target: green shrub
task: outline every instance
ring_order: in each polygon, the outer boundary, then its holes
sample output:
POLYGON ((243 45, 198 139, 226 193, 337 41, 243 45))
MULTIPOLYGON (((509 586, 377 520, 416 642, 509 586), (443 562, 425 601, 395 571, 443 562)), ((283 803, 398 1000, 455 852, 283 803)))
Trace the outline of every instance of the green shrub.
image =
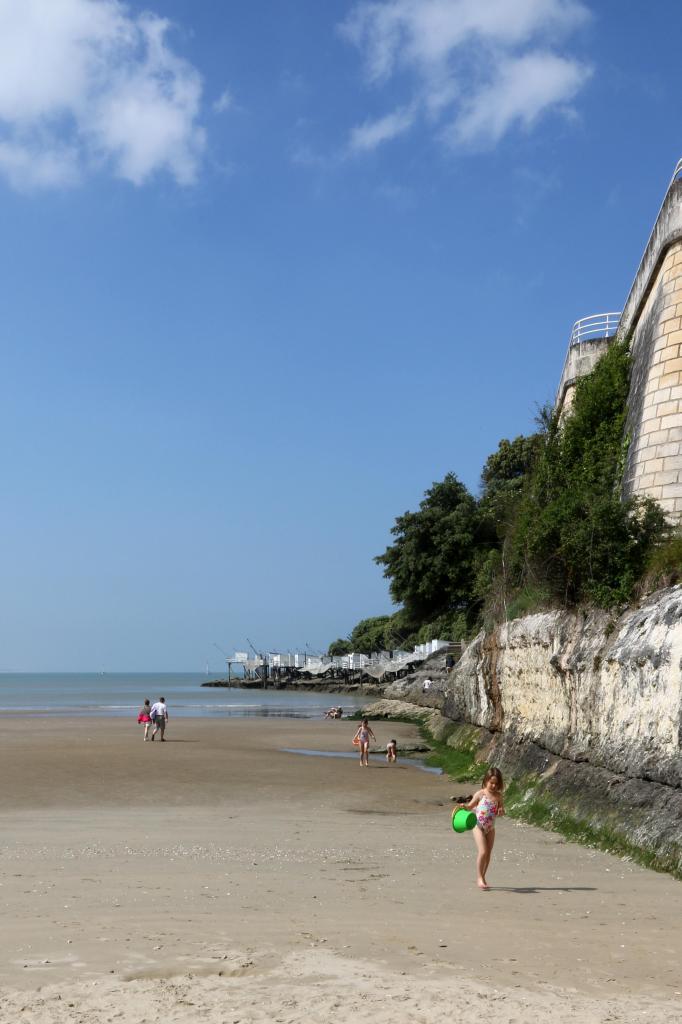
POLYGON ((682 533, 678 530, 665 537, 658 545, 654 547, 649 557, 641 589, 644 594, 661 587, 674 585, 682 580, 682 533))
POLYGON ((514 593, 506 608, 506 620, 511 620, 548 609, 552 603, 552 596, 548 587, 539 585, 528 585, 514 593))
POLYGON ((573 407, 563 421, 552 415, 544 430, 539 454, 505 539, 504 551, 512 594, 546 589, 548 600, 567 605, 586 603, 609 607, 628 600, 643 572, 653 547, 667 532, 663 510, 650 498, 621 499, 621 486, 625 454, 624 430, 629 381, 630 358, 624 343, 615 343, 589 374, 578 382, 573 407))

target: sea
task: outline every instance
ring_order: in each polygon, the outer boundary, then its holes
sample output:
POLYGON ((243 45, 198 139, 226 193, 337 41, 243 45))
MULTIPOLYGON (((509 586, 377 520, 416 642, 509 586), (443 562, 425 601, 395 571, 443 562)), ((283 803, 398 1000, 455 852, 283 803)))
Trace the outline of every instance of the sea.
POLYGON ((166 698, 170 717, 201 717, 205 716, 246 717, 320 718, 329 707, 340 706, 349 714, 361 708, 364 699, 345 693, 323 693, 282 690, 201 687, 212 678, 200 673, 0 673, 0 715, 77 716, 100 716, 123 717, 136 716, 146 697, 153 702, 161 696, 166 698))

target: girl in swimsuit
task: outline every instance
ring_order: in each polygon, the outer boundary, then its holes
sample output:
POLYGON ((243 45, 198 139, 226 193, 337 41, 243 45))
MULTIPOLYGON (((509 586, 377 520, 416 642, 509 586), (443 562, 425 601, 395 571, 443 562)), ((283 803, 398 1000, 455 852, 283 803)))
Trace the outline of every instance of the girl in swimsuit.
POLYGON ((353 743, 358 740, 360 752, 360 766, 368 766, 368 759, 370 738, 376 740, 376 738, 368 722, 368 718, 364 718, 355 735, 353 743))
POLYGON ((475 810, 477 823, 472 832, 477 848, 477 884, 482 891, 489 888, 485 878, 490 861, 495 839, 495 818, 504 815, 503 791, 504 785, 502 775, 499 769, 494 768, 487 771, 482 782, 482 787, 467 804, 458 804, 455 811, 462 807, 468 810, 475 810))

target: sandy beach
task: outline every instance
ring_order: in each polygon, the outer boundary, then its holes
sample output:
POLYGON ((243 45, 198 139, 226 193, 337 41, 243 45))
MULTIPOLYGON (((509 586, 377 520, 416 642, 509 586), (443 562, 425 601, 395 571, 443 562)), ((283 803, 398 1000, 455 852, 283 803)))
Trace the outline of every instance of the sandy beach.
MULTIPOLYGON (((680 883, 508 819, 500 821, 487 894, 474 885, 474 845, 470 836, 455 836, 449 825, 450 796, 463 788, 401 761, 392 767, 377 759, 366 771, 355 760, 286 754, 283 748, 349 751, 354 723, 261 719, 171 719, 166 743, 145 744, 135 724, 115 719, 12 718, 2 721, 0 881, 0 1022, 205 1022, 209 1024, 313 1021, 431 1022, 488 1020, 496 1024, 519 1022, 669 1022, 682 1016, 680 883)), ((412 726, 378 723, 378 741, 413 738, 412 726)))

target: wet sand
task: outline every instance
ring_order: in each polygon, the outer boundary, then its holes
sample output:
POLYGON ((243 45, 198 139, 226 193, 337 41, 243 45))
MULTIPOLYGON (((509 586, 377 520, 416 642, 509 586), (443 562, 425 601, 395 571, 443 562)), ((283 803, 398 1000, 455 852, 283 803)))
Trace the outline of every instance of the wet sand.
MULTIPOLYGON (((363 770, 353 760, 300 756, 282 747, 349 751, 355 723, 258 719, 171 719, 166 743, 143 744, 141 730, 125 720, 10 719, 1 722, 0 863, 0 1022, 190 1022, 313 1021, 431 1022, 485 1019, 496 1024, 519 1022, 668 1022, 682 1017, 680 882, 507 819, 499 823, 488 894, 476 890, 473 839, 453 834, 449 824, 450 796, 463 787, 400 762, 395 767, 378 760, 363 770)), ((379 723, 375 728, 380 743, 414 736, 412 726, 379 723)))

